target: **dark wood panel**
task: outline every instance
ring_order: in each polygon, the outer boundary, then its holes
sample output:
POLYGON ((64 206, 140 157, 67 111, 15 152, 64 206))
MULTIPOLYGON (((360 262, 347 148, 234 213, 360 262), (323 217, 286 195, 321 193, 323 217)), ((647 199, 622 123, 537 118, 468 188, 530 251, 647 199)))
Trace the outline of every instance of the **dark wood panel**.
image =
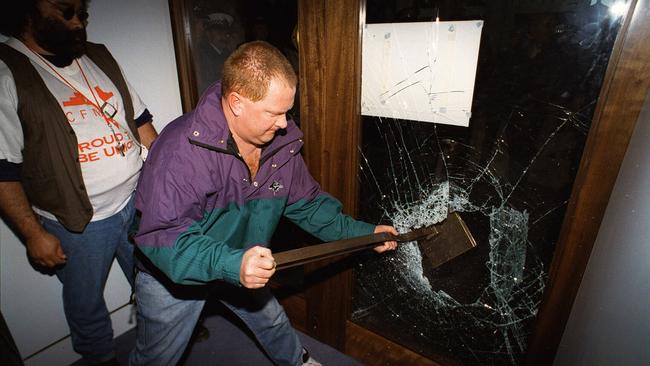
POLYGON ((357 191, 358 148, 360 133, 360 55, 361 49, 360 0, 338 0, 334 1, 316 0, 307 1, 301 0, 299 4, 301 116, 302 128, 308 142, 305 147, 305 156, 311 172, 325 189, 343 202, 347 212, 353 213, 356 209, 357 191))
MULTIPOLYGON (((305 134, 305 158, 312 174, 324 189, 344 203, 346 213, 355 214, 358 191, 357 183, 358 147, 360 136, 360 88, 361 20, 363 0, 298 0, 300 74, 300 89, 301 127, 305 134)), ((345 320, 349 318, 352 276, 350 269, 333 273, 329 273, 306 290, 308 331, 311 335, 339 349, 344 348, 345 320)), ((306 273, 311 273, 330 262, 325 261, 306 266, 306 273)))
MULTIPOLYGON (((393 365, 398 366, 416 365, 421 366, 440 366, 442 365, 426 358, 399 345, 377 334, 355 324, 350 321, 346 323, 347 329, 347 338, 345 348, 346 353, 358 361, 366 365, 371 366, 376 365, 389 366, 393 365)), ((445 363, 445 365, 453 365, 453 363, 445 363)))
POLYGON ((527 356, 527 365, 548 365, 552 364, 581 281, 620 167, 650 84, 650 23, 647 18, 650 13, 650 0, 631 1, 630 12, 616 42, 609 64, 580 166, 569 203, 550 271, 544 298, 539 310, 536 327, 530 340, 527 356))

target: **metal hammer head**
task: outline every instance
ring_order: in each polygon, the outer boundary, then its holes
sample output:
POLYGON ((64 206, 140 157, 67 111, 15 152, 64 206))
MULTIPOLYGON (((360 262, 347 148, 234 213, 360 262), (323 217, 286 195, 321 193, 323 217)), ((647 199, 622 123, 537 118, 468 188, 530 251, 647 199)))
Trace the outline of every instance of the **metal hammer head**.
POLYGON ((430 263, 433 269, 457 257, 471 249, 476 247, 476 242, 463 220, 456 212, 452 212, 443 222, 435 225, 436 230, 436 234, 428 235, 417 239, 418 244, 423 257, 423 262, 430 263))

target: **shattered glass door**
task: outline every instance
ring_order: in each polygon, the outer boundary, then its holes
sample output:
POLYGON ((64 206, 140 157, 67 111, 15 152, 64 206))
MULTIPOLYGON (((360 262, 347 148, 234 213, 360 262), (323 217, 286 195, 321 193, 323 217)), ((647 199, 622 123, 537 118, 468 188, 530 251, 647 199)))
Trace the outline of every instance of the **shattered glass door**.
POLYGON ((478 20, 484 21, 469 127, 447 126, 433 123, 363 116, 360 171, 360 218, 374 223, 392 223, 400 232, 443 221, 453 211, 460 215, 478 246, 440 265, 431 265, 416 242, 401 245, 397 251, 388 255, 364 254, 355 270, 353 322, 443 364, 482 365, 521 363, 543 293, 547 275, 612 48, 623 19, 613 2, 599 0, 573 1, 398 1, 367 0, 367 23, 390 23, 423 21, 478 20))

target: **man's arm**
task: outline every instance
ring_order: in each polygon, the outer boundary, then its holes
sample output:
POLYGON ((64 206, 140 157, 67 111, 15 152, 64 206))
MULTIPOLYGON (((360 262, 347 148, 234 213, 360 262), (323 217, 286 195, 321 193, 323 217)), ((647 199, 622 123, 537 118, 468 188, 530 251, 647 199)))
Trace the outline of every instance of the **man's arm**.
POLYGON ((29 255, 35 263, 48 267, 53 267, 57 265, 65 263, 66 257, 58 239, 43 228, 31 207, 25 193, 21 183, 16 181, 4 181, 0 183, 0 209, 8 221, 15 228, 25 241, 29 255))
MULTIPOLYGON (((284 216, 306 231, 324 241, 338 240, 375 233, 386 232, 396 235, 398 234, 394 227, 386 225, 374 225, 361 221, 356 220, 349 216, 342 213, 342 204, 332 196, 321 191, 320 187, 309 173, 301 156, 297 156, 294 161, 294 183, 288 199, 289 204, 285 209, 284 216)), ((379 253, 389 250, 395 250, 397 246, 397 241, 387 241, 373 249, 379 253)))
POLYGON ((0 124, 2 128, 0 128, 0 211, 8 222, 23 239, 27 247, 29 255, 36 264, 51 267, 65 263, 66 257, 57 238, 46 231, 42 226, 32 209, 20 181, 20 173, 22 158, 22 151, 24 147, 22 126, 17 113, 18 101, 15 84, 11 73, 6 65, 0 61, 0 124))
POLYGON ((153 142, 158 135, 151 121, 142 124, 137 128, 141 143, 148 149, 150 148, 153 142))

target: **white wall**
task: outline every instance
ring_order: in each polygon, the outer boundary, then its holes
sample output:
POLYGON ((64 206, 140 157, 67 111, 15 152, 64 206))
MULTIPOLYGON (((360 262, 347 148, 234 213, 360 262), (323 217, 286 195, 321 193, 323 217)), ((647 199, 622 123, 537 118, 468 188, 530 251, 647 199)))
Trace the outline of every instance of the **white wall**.
MULTIPOLYGON (((170 121, 182 113, 168 6, 168 0, 131 1, 127 0, 93 0, 90 4, 90 14, 88 30, 89 40, 106 44, 120 64, 129 81, 137 91, 154 116, 154 124, 159 130, 170 121)), ((0 307, 22 355, 28 365, 67 365, 79 358, 72 350, 68 336, 69 332, 63 313, 60 295, 61 286, 56 277, 42 275, 31 268, 27 261, 25 248, 4 223, 0 221, 0 307)), ((109 308, 112 312, 113 327, 117 336, 135 325, 129 324, 130 306, 123 307, 129 300, 130 288, 116 263, 111 270, 105 294, 109 308)))
POLYGON ((642 110, 611 196, 587 267, 554 362, 554 366, 605 365, 650 365, 650 92, 642 110))
POLYGON ((106 44, 123 69, 129 81, 138 92, 154 117, 154 124, 159 130, 169 122, 180 115, 182 111, 168 4, 168 0, 142 0, 138 1, 122 0, 91 0, 88 33, 89 40, 106 44))

